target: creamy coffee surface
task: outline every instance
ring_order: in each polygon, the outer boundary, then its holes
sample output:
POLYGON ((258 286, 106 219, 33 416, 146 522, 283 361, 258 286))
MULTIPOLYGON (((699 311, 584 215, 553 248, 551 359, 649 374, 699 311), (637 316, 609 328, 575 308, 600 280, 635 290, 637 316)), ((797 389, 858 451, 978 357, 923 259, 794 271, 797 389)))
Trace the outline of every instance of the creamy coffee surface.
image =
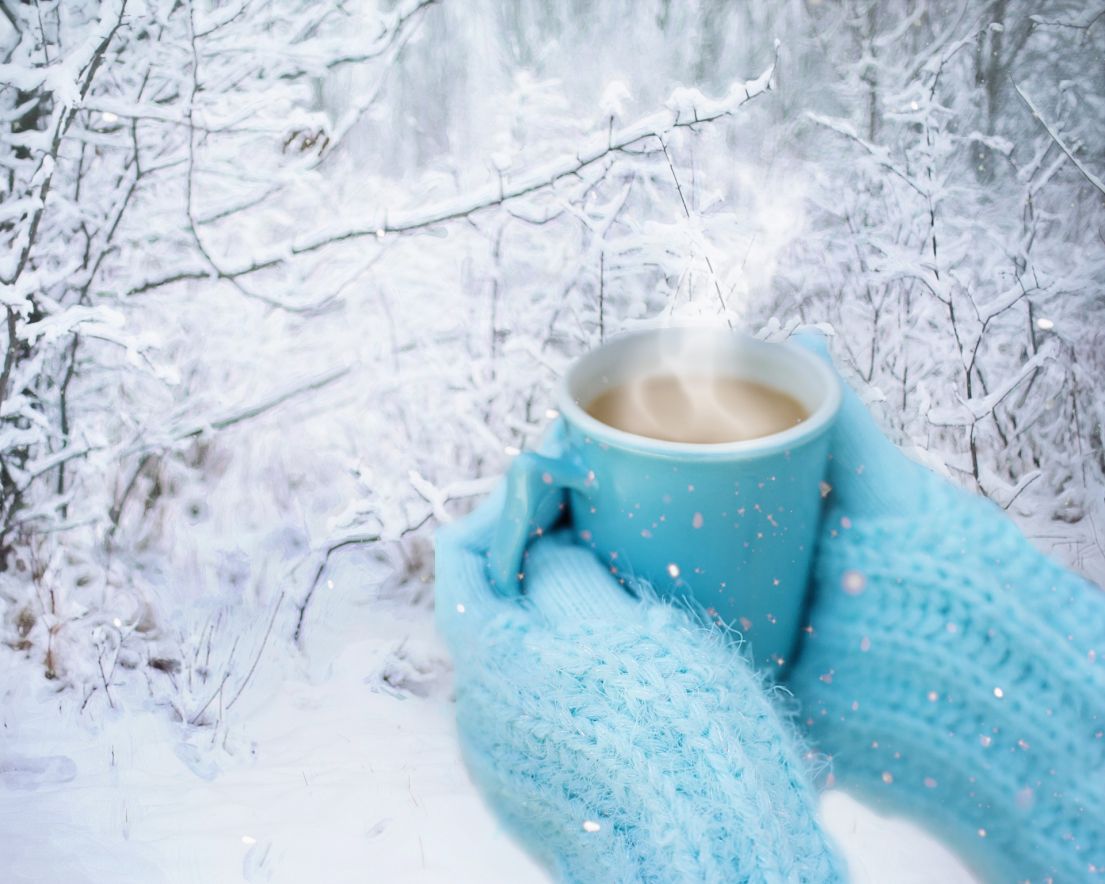
POLYGON ((740 441, 762 437, 793 427, 807 418, 808 414, 798 401, 786 393, 756 382, 724 375, 657 374, 643 377, 607 389, 585 406, 585 410, 599 421, 626 432, 666 441, 707 444, 740 441))

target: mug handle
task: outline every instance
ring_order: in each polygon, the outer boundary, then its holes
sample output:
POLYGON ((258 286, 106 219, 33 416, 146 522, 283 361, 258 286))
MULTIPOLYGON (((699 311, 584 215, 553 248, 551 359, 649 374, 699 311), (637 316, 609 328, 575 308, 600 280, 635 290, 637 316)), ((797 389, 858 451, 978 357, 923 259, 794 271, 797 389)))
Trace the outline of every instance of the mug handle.
POLYGON ((568 449, 564 442, 564 428, 560 420, 551 430, 550 438, 561 443, 562 453, 554 455, 525 452, 516 456, 507 473, 504 506, 488 552, 489 577, 493 588, 502 596, 513 597, 523 591, 524 572, 522 564, 528 542, 556 520, 566 503, 566 491, 570 489, 586 494, 593 493, 597 487, 594 474, 583 462, 577 453, 568 449))

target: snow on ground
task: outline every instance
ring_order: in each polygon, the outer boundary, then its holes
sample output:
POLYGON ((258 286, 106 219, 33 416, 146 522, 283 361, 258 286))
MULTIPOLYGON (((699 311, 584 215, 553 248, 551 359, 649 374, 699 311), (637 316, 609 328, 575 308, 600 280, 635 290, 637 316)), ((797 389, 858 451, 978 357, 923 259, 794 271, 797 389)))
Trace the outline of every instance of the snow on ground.
MULTIPOLYGON (((304 655, 266 658, 227 727, 185 730, 161 709, 133 709, 121 713, 91 702, 81 714, 69 695, 50 696, 53 688, 35 664, 20 661, 0 674, 0 880, 5 884, 128 884, 250 882, 545 882, 548 877, 498 826, 469 780, 457 749, 449 680, 434 663, 444 656, 429 610, 388 602, 348 571, 337 576, 335 591, 319 598, 306 625, 304 655), (415 667, 410 691, 393 688, 374 674, 401 643, 415 667), (425 682, 417 679, 418 660, 427 663, 425 682)), ((951 854, 909 823, 881 818, 841 792, 829 792, 822 803, 826 824, 846 852, 857 884, 916 884, 937 880, 947 884, 968 884, 973 880, 951 854)))
POLYGON ((0 743, 0 879, 4 884, 210 882, 544 881, 542 873, 499 829, 469 782, 455 740, 448 684, 426 685, 426 698, 387 691, 370 674, 401 640, 440 654, 428 610, 377 607, 371 593, 348 605, 319 604, 303 659, 266 660, 243 702, 250 704, 211 747, 211 729, 186 732, 160 709, 91 717, 75 713, 72 696, 46 702, 40 668, 28 663, 3 674, 0 743))

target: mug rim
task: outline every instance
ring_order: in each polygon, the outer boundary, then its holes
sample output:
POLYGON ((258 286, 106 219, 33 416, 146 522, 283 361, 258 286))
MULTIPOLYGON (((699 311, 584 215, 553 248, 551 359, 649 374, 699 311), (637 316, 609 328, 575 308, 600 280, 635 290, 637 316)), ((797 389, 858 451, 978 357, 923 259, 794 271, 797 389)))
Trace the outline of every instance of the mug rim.
POLYGON ((656 456, 689 459, 750 459, 794 448, 821 435, 829 426, 839 411, 843 398, 840 380, 831 365, 811 352, 788 341, 774 342, 764 341, 746 333, 722 327, 672 325, 625 333, 609 338, 599 346, 576 358, 559 380, 556 397, 560 415, 591 438, 618 448, 656 456), (669 332, 731 335, 736 345, 778 348, 819 376, 827 393, 804 421, 782 431, 751 439, 717 443, 675 442, 627 432, 602 422, 592 416, 577 402, 572 393, 573 381, 591 356, 613 345, 634 338, 644 338, 669 332))

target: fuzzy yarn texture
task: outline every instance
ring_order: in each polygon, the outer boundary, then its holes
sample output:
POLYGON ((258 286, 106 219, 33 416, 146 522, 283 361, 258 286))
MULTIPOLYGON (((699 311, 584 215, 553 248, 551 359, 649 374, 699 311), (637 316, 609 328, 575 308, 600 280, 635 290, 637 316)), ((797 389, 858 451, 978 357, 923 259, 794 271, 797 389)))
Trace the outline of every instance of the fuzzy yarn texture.
POLYGON ((498 598, 488 584, 485 555, 501 506, 501 489, 471 515, 438 533, 436 620, 455 660, 458 733, 469 771, 505 824, 562 882, 832 882, 844 879, 843 867, 815 818, 816 798, 808 780, 822 757, 822 782, 843 786, 881 809, 914 817, 950 842, 985 881, 1045 884, 1105 878, 1105 593, 1037 552, 998 507, 950 485, 888 443, 855 395, 848 390, 834 433, 826 517, 815 564, 809 625, 784 692, 755 673, 735 642, 692 610, 660 600, 644 585, 631 595, 586 550, 572 545, 566 532, 550 532, 529 547, 525 597, 498 598), (801 737, 790 724, 797 705, 801 737))
POLYGON ((816 801, 805 752, 773 702, 772 693, 733 644, 686 611, 649 596, 632 599, 587 550, 572 545, 565 532, 550 534, 532 545, 527 560, 527 596, 515 600, 496 597, 486 582, 485 554, 499 506, 495 501, 438 535, 437 621, 455 660, 457 721, 463 754, 472 776, 505 825, 562 882, 830 882, 842 880, 832 848, 815 820, 816 801))
POLYGON ((829 481, 833 487, 816 563, 814 599, 800 657, 787 683, 801 701, 808 737, 831 758, 831 779, 880 809, 916 816, 959 851, 985 881, 1081 882, 1105 877, 1105 592, 1039 553, 995 504, 954 487, 908 459, 884 439, 854 396, 849 396, 838 426, 829 481))

